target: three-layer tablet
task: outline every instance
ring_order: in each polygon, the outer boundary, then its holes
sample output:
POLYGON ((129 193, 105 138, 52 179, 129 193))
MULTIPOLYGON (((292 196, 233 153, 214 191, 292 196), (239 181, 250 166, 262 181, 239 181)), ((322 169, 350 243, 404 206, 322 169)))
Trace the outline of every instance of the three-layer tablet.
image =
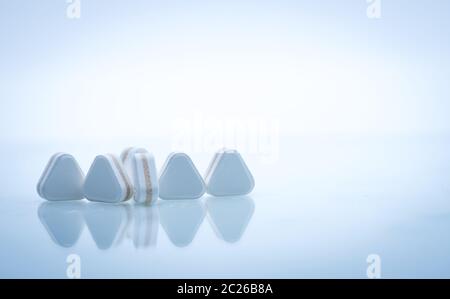
POLYGON ((83 191, 84 174, 74 157, 65 153, 56 153, 50 159, 37 185, 37 192, 41 197, 50 201, 79 200, 84 198, 83 191))
POLYGON ((205 181, 207 193, 216 196, 232 196, 245 195, 249 193, 253 190, 255 184, 253 176, 248 168, 241 155, 236 150, 222 149, 216 153, 208 168, 205 177, 205 181))
POLYGON ((96 157, 87 174, 84 185, 84 194, 87 199, 93 201, 112 203, 116 203, 128 200, 133 196, 133 189, 129 178, 122 164, 117 157, 111 154, 101 155, 96 157))
POLYGON ((151 204, 155 203, 158 197, 159 189, 158 179, 157 174, 155 162, 153 155, 147 152, 147 153, 135 153, 131 159, 131 172, 130 176, 132 179, 132 183, 134 187, 134 200, 139 203, 151 204))
POLYGON ((168 157, 162 169, 159 180, 159 196, 163 199, 193 199, 200 198, 206 191, 203 179, 196 168, 190 157, 184 153, 171 153, 168 157))

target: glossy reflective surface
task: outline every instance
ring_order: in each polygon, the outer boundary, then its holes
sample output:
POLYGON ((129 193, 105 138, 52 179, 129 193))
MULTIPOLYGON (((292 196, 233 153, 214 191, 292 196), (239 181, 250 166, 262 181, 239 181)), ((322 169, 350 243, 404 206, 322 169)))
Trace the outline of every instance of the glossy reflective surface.
MULTIPOLYGON (((11 172, 4 180, 0 224, 1 247, 0 251, 1 277, 66 277, 67 255, 78 254, 81 261, 81 276, 86 278, 117 277, 344 277, 366 278, 367 255, 379 254, 382 264, 382 277, 450 277, 450 154, 450 139, 445 136, 425 137, 314 139, 283 139, 279 159, 274 163, 264 164, 255 156, 247 155, 247 161, 255 176, 256 188, 249 196, 225 198, 205 196, 198 200, 159 201, 154 207, 135 205, 132 201, 114 205, 84 201, 68 202, 48 202, 39 198, 35 191, 35 184, 54 146, 34 147, 33 155, 25 155, 29 148, 20 146, 3 150, 1 163, 11 172)), ((80 145, 69 145, 69 151, 78 158, 83 169, 87 169, 95 156, 94 149, 80 145)), ((211 155, 193 154, 193 160, 201 171, 206 169, 211 155)), ((154 153, 160 168, 166 151, 154 153)), ((103 145, 120 151, 122 144, 103 145)))
POLYGON ((366 277, 368 255, 381 257, 381 277, 450 277, 450 84, 450 1, 383 1, 378 14, 372 10, 378 1, 295 0, 159 1, 81 0, 80 18, 74 18, 68 1, 3 0, 0 9, 0 277, 66 277, 68 255, 80 256, 81 277, 184 277, 225 278, 366 277), (35 185, 51 155, 61 151, 73 154, 86 174, 96 155, 110 153, 118 154, 128 146, 144 147, 154 154, 158 171, 171 151, 185 151, 203 176, 215 152, 223 146, 238 149, 255 178, 255 189, 248 197, 220 199, 205 196, 197 201, 163 202, 152 208, 127 204, 105 205, 87 202, 52 204, 38 198, 35 185))

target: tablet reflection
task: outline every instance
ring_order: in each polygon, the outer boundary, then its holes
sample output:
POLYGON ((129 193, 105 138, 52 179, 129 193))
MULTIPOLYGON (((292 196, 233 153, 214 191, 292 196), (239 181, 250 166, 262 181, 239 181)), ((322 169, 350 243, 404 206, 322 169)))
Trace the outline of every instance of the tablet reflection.
POLYGON ((93 239, 99 249, 105 250, 118 245, 123 241, 126 236, 126 233, 131 221, 131 212, 129 204, 118 204, 114 205, 101 203, 89 203, 84 212, 84 218, 93 239))
POLYGON ((72 202, 45 202, 40 205, 38 209, 38 217, 51 238, 56 244, 62 247, 69 248, 74 246, 78 240, 84 227, 83 210, 86 203, 79 201, 74 201, 72 202))
POLYGON ((135 248, 146 248, 156 246, 157 235, 159 224, 157 212, 157 207, 152 207, 140 205, 131 205, 127 203, 113 205, 109 204, 79 201, 71 202, 45 202, 40 205, 38 209, 38 217, 51 238, 57 245, 67 248, 73 247, 79 239, 85 224, 94 242, 99 249, 106 250, 121 244, 126 240, 131 240, 135 248))
POLYGON ((171 242, 178 247, 185 247, 192 243, 206 215, 217 237, 227 242, 232 243, 239 241, 242 237, 252 217, 255 207, 253 199, 247 195, 239 197, 209 197, 205 198, 206 208, 202 200, 160 200, 156 206, 139 205, 126 203, 112 205, 101 203, 80 201, 64 202, 45 202, 40 205, 37 213, 40 221, 55 244, 65 248, 74 247, 79 240, 86 223, 89 232, 98 249, 105 250, 118 246, 126 240, 133 243, 135 248, 149 248, 156 247, 160 223, 171 242))
POLYGON ((178 247, 186 247, 192 242, 196 234, 204 219, 206 212, 201 200, 197 199, 198 200, 163 200, 158 203, 158 206, 160 218, 160 222, 164 230, 172 243, 178 247))
POLYGON ((150 206, 144 205, 138 204, 140 205, 133 205, 132 209, 133 213, 133 223, 131 237, 133 241, 135 248, 150 248, 156 246, 159 227, 159 219, 158 210, 156 206, 150 206))
POLYGON ((244 233, 253 215, 255 207, 253 199, 248 196, 241 196, 237 197, 208 197, 206 200, 206 205, 208 213, 208 219, 214 231, 219 238, 230 243, 234 243, 240 240, 244 233))

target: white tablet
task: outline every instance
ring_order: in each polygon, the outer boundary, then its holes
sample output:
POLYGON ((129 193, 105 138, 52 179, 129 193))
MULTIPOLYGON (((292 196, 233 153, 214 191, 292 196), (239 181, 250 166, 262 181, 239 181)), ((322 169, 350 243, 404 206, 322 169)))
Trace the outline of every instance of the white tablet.
POLYGON ((144 148, 134 147, 129 147, 125 149, 121 152, 120 159, 124 166, 127 171, 127 172, 131 170, 131 166, 133 162, 132 159, 136 153, 145 153, 149 152, 144 148))
POLYGON ((50 159, 37 185, 37 192, 41 197, 50 201, 79 200, 84 198, 83 191, 84 174, 74 157, 65 153, 56 153, 50 159))
POLYGON ((101 155, 96 157, 87 174, 84 185, 84 194, 87 199, 91 201, 114 203, 122 202, 131 198, 133 194, 133 189, 127 174, 118 158, 111 154, 101 155))
POLYGON ((208 168, 205 177, 205 181, 207 193, 216 196, 234 196, 245 195, 251 192, 255 185, 254 179, 246 164, 241 156, 236 150, 222 149, 216 153, 208 168))
POLYGON ((148 153, 136 153, 130 158, 131 162, 130 178, 131 178, 134 189, 134 197, 135 201, 139 203, 152 204, 156 202, 158 198, 159 185, 158 180, 155 161, 153 155, 147 152, 148 153))
POLYGON ((159 197, 163 199, 193 199, 200 198, 205 192, 205 187, 203 179, 196 168, 189 156, 184 153, 171 153, 167 159, 161 171, 159 182, 159 197))

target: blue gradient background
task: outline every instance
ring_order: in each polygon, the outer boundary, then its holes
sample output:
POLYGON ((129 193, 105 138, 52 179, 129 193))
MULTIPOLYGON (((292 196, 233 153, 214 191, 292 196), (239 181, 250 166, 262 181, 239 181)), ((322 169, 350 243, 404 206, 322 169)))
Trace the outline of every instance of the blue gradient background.
MULTIPOLYGON (((367 4, 365 0, 275 1, 171 1, 81 0, 81 19, 67 19, 66 14, 67 2, 60 0, 0 0, 0 138, 1 150, 0 277, 66 277, 66 255, 77 252, 82 258, 82 277, 366 277, 366 257, 374 252, 382 256, 382 277, 450 277, 450 201, 450 100, 450 2, 443 0, 428 1, 382 0, 381 19, 369 19, 366 14, 367 4), (133 229, 125 228, 125 240, 116 247, 101 249, 95 236, 77 226, 65 229, 82 230, 79 240, 66 248, 50 237, 39 211, 43 204, 35 192, 35 184, 50 155, 58 150, 72 153, 86 172, 96 154, 119 151, 129 145, 144 145, 154 152, 160 167, 172 149, 174 121, 181 118, 194 118, 198 115, 225 120, 229 118, 275 120, 280 124, 275 138, 279 146, 278 158, 270 164, 262 163, 257 154, 243 152, 255 176, 257 187, 249 200, 255 207, 251 214, 246 201, 237 202, 231 211, 251 220, 242 228, 237 243, 222 240, 206 197, 199 204, 206 215, 189 246, 179 247, 169 236, 182 234, 178 228, 168 230, 164 213, 143 211, 133 205, 112 208, 117 222, 110 224, 150 222, 159 229, 156 243, 148 251, 134 246, 133 229)), ((86 202, 77 207, 48 208, 50 215, 74 211, 83 227, 96 207, 86 202)), ((188 152, 202 173, 206 168, 214 150, 188 152)), ((174 212, 190 215, 189 208, 174 205, 174 212)), ((222 221, 234 223, 233 216, 222 221)))

